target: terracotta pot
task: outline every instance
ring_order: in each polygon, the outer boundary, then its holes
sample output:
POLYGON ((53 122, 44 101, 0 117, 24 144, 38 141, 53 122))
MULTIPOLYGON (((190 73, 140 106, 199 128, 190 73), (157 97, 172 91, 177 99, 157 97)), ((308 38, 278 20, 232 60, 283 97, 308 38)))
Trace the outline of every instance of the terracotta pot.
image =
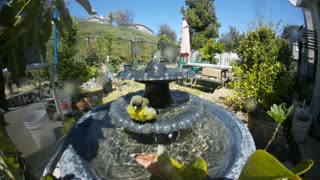
POLYGON ((78 101, 80 102, 76 103, 76 108, 81 111, 84 111, 85 109, 85 103, 82 101, 78 101))

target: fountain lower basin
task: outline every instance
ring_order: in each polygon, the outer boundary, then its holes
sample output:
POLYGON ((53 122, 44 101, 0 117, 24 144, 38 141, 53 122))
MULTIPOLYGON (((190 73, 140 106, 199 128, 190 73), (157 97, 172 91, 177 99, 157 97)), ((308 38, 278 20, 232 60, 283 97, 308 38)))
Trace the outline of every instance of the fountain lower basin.
MULTIPOLYGON (((44 174, 51 172, 58 171, 62 177, 69 176, 85 179, 147 179, 151 174, 128 156, 133 153, 140 153, 157 152, 157 143, 144 143, 135 138, 129 133, 127 128, 118 127, 109 114, 111 103, 108 103, 95 109, 80 119, 74 128, 69 133, 64 144, 48 165, 44 174)), ((247 159, 255 150, 255 146, 252 137, 244 123, 243 123, 231 113, 218 105, 191 95, 187 93, 192 98, 197 99, 197 103, 201 102, 203 109, 200 118, 197 118, 197 122, 192 124, 191 128, 182 128, 174 132, 176 137, 170 142, 163 144, 167 149, 173 158, 182 163, 187 163, 201 156, 206 160, 208 167, 208 175, 210 178, 221 177, 237 179, 247 159)), ((172 93, 173 99, 180 99, 172 93)), ((195 106, 190 110, 197 110, 195 106)), ((137 92, 127 96, 141 93, 137 92)), ((189 103, 187 102, 181 101, 180 103, 189 103)), ((191 119, 194 117, 186 117, 191 119)))

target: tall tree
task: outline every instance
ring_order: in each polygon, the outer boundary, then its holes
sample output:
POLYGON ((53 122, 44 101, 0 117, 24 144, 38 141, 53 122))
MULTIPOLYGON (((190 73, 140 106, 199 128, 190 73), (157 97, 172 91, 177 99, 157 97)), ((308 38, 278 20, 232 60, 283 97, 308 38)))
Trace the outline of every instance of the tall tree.
POLYGON ((215 39, 211 38, 206 42, 206 44, 200 49, 201 55, 201 59, 203 60, 210 61, 215 64, 218 63, 218 60, 215 60, 214 57, 216 54, 221 53, 225 50, 224 44, 220 42, 216 42, 215 39))
POLYGON ((186 0, 185 3, 186 7, 181 7, 181 12, 188 23, 190 28, 191 38, 191 44, 192 48, 197 49, 203 47, 206 43, 208 39, 218 37, 218 29, 220 25, 215 14, 214 1, 215 0, 186 0))
POLYGON ((115 20, 119 26, 127 26, 132 24, 133 22, 133 15, 132 11, 131 11, 127 9, 125 10, 118 10, 115 14, 115 20))
POLYGON ((235 27, 231 26, 229 26, 229 32, 222 34, 221 39, 220 41, 224 44, 227 51, 237 52, 236 51, 236 50, 239 46, 241 39, 245 36, 239 32, 235 27))
POLYGON ((109 12, 107 16, 107 23, 111 25, 112 25, 115 20, 115 13, 113 12, 109 12))
POLYGON ((159 31, 157 35, 159 36, 164 35, 166 35, 170 40, 175 41, 177 37, 176 32, 173 30, 171 28, 168 24, 162 24, 164 25, 160 25, 159 31))

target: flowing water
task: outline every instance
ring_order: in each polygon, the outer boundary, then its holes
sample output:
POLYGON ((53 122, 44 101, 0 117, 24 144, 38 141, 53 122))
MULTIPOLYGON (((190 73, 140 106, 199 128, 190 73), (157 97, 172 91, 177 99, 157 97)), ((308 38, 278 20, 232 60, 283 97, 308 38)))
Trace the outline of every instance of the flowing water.
MULTIPOLYGON (((49 166, 58 168, 62 176, 73 175, 76 177, 88 177, 85 179, 110 179, 127 180, 149 179, 151 173, 129 156, 135 153, 156 153, 159 144, 165 146, 171 156, 180 163, 185 164, 193 161, 200 156, 207 162, 208 176, 213 178, 216 177, 225 177, 233 179, 237 179, 245 162, 249 155, 255 151, 253 140, 246 126, 229 112, 215 104, 192 96, 188 97, 179 96, 173 96, 177 107, 167 111, 162 111, 163 116, 158 118, 152 125, 158 124, 161 129, 170 123, 173 131, 173 124, 177 123, 178 131, 169 132, 165 134, 150 133, 156 128, 149 128, 149 133, 135 132, 121 126, 115 126, 113 117, 117 114, 121 116, 125 115, 125 110, 128 97, 120 98, 111 104, 107 104, 103 105, 84 116, 79 120, 77 125, 71 130, 61 151, 60 155, 54 158, 56 163, 49 166), (119 104, 119 108, 113 108, 111 107, 118 102, 124 102, 119 104), (185 101, 185 97, 189 100, 185 101)), ((118 117, 119 122, 123 119, 118 117)))
MULTIPOLYGON (((183 164, 190 162, 201 156, 206 160, 208 168, 208 175, 218 176, 225 172, 223 172, 229 164, 231 156, 232 139, 229 131, 220 121, 213 118, 206 112, 201 120, 192 128, 181 132, 172 143, 167 144, 163 144, 174 159, 183 164)), ((131 180, 140 179, 148 179, 151 174, 140 165, 135 162, 135 160, 128 155, 135 153, 150 153, 157 152, 158 144, 144 144, 130 137, 123 128, 103 128, 103 138, 99 140, 99 148, 97 156, 92 160, 91 164, 97 175, 106 179, 127 179, 131 180)))

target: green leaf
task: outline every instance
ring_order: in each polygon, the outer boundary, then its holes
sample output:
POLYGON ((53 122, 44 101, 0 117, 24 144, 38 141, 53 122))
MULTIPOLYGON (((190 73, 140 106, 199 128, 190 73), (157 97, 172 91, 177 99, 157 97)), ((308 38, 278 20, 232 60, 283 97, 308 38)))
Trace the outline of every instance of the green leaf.
POLYGON ((20 47, 19 46, 18 42, 15 42, 11 47, 11 48, 8 55, 10 56, 10 60, 9 60, 7 65, 10 72, 13 80, 17 79, 15 78, 17 77, 24 74, 25 67, 25 63, 23 54, 22 53, 23 49, 18 48, 16 47, 20 47))
POLYGON ((185 166, 183 169, 181 174, 184 180, 198 180, 205 179, 207 174, 207 165, 205 160, 201 157, 199 157, 199 158, 185 166))
POLYGON ((291 170, 294 174, 299 175, 300 175, 306 172, 307 171, 313 166, 314 162, 312 160, 308 159, 309 160, 304 160, 302 161, 298 164, 291 170))
POLYGON ((37 46, 37 51, 38 53, 36 58, 40 58, 40 59, 42 63, 45 59, 46 57, 46 53, 47 47, 46 49, 46 44, 43 39, 45 37, 41 36, 41 32, 38 32, 37 35, 37 42, 33 42, 38 44, 35 45, 37 45, 36 48, 37 46))
POLYGON ((43 177, 43 180, 55 180, 56 178, 54 176, 50 175, 47 175, 43 177))
POLYGON ((59 34, 64 38, 65 38, 65 35, 62 24, 61 23, 58 19, 54 18, 52 19, 58 29, 59 34))
POLYGON ((87 0, 76 0, 87 12, 88 14, 92 15, 96 15, 97 13, 92 7, 89 1, 87 0))
POLYGON ((298 180, 302 179, 300 177, 296 175, 285 167, 273 156, 267 152, 263 150, 258 150, 250 156, 245 165, 240 175, 239 180, 256 179, 273 179, 288 178, 292 180, 298 180))
POLYGON ((177 171, 173 165, 172 165, 170 157, 167 151, 164 151, 158 158, 157 165, 158 163, 159 170, 161 174, 165 179, 176 180, 182 180, 182 178, 177 171))
MULTIPOLYGON (((40 9, 42 5, 42 1, 29 0, 24 6, 19 9, 20 14, 24 14, 23 15, 14 26, 7 29, 2 33, 0 35, 0 41, 2 42, 0 45, 0 54, 4 53, 3 52, 11 51, 13 50, 7 47, 12 47, 12 43, 15 43, 15 41, 21 41, 20 37, 22 36, 26 37, 28 35, 24 34, 29 31, 30 27, 32 28, 35 27, 35 22, 39 19, 40 9)), ((15 48, 19 48, 23 45, 18 45, 20 46, 15 46, 15 48)), ((16 11, 18 11, 19 10, 15 6, 14 9, 17 9, 16 11)), ((11 58, 6 57, 9 59, 11 58)))
POLYGON ((26 0, 14 0, 16 1, 12 1, 11 5, 13 9, 14 15, 17 16, 26 5, 27 4, 26 0))
POLYGON ((39 14, 41 14, 41 8, 43 5, 43 1, 38 1, 30 0, 19 10, 21 11, 19 15, 18 13, 17 16, 21 16, 21 18, 17 24, 15 26, 15 31, 17 31, 16 35, 17 34, 21 35, 20 34, 20 32, 24 32, 28 31, 29 27, 34 27, 36 22, 40 19, 39 14))
POLYGON ((58 10, 61 24, 66 28, 69 33, 73 32, 72 31, 73 22, 69 11, 66 6, 64 2, 64 0, 56 0, 55 3, 56 7, 58 10))
POLYGON ((293 113, 293 106, 290 106, 287 110, 285 102, 283 103, 278 106, 279 105, 274 104, 271 106, 270 111, 267 111, 267 114, 270 116, 279 124, 283 123, 283 121, 285 121, 288 117, 289 116, 293 113))
POLYGON ((287 117, 291 115, 294 111, 294 106, 290 106, 287 111, 287 117))
POLYGON ((1 150, 6 152, 7 153, 16 153, 18 152, 16 148, 7 136, 1 132, 1 129, 0 132, 0 148, 1 150))
POLYGON ((0 175, 4 176, 4 179, 14 179, 14 177, 10 170, 7 166, 4 160, 1 155, 0 153, 0 175))
POLYGON ((14 13, 11 6, 8 3, 2 6, 4 7, 1 8, 0 15, 0 24, 1 26, 5 26, 12 27, 13 26, 15 17, 14 18, 14 13))
POLYGON ((3 159, 8 168, 11 173, 15 178, 13 179, 21 179, 20 165, 19 162, 16 161, 15 158, 11 157, 6 158, 5 156, 3 159))
MULTIPOLYGON (((170 161, 171 163, 177 171, 177 172, 181 173, 183 168, 183 165, 178 162, 169 155, 170 161)), ((166 147, 162 145, 158 145, 157 151, 157 155, 159 156, 165 152, 167 152, 166 148, 164 148, 166 147)))
POLYGON ((41 36, 44 44, 45 43, 49 40, 50 36, 51 38, 52 30, 52 19, 53 17, 51 12, 47 12, 45 15, 43 20, 41 24, 41 36))

